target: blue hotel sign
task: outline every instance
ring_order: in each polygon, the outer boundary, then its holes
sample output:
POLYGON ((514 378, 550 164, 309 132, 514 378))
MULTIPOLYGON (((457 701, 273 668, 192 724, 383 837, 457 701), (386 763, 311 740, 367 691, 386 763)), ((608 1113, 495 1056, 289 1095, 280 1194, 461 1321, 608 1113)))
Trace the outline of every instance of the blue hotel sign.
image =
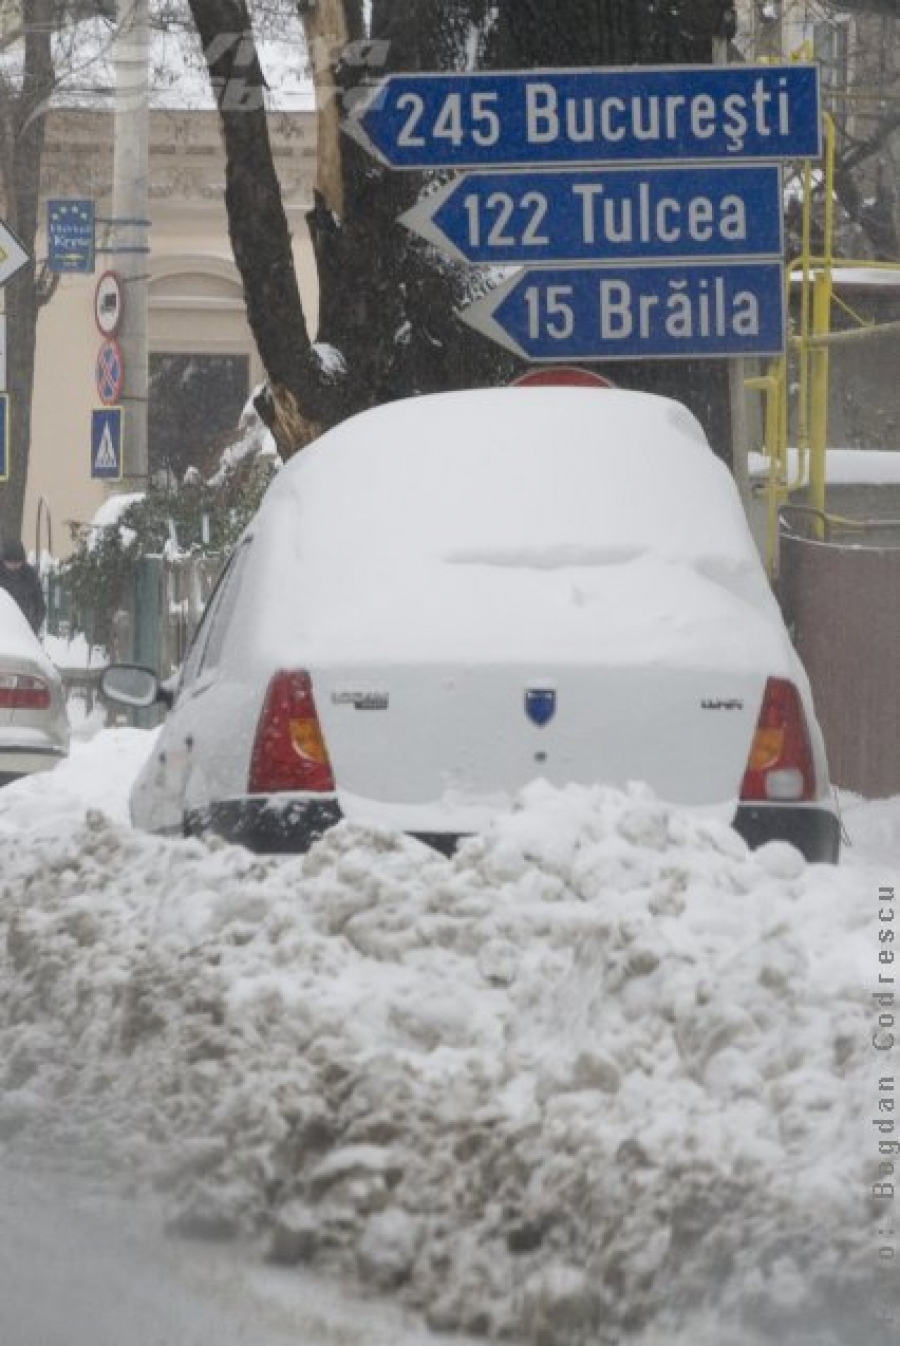
POLYGON ((344 127, 391 167, 409 169, 631 163, 640 162, 769 160, 818 157, 822 149, 818 67, 812 64, 757 66, 643 67, 431 74, 401 73, 388 76, 352 109, 344 127))
POLYGON ((47 202, 48 265, 51 271, 57 273, 93 273, 95 266, 95 233, 94 202, 89 199, 54 199, 47 202))

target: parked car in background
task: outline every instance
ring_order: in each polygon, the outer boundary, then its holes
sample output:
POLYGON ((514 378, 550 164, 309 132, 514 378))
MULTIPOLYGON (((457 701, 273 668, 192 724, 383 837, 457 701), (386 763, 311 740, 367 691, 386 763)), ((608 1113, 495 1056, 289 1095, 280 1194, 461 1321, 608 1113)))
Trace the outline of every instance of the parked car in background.
POLYGON ((69 726, 63 689, 59 673, 45 652, 15 600, 6 591, 0 590, 0 786, 22 776, 51 768, 68 755, 69 747, 69 726))
MULTIPOLYGON (((186 659, 170 713, 131 797, 134 823, 151 831, 216 832, 260 850, 301 850, 341 818, 388 824, 449 850, 460 835, 477 831, 535 777, 561 785, 645 781, 664 799, 727 817, 752 845, 783 837, 812 859, 836 860, 840 833, 810 690, 762 568, 733 482, 689 410, 669 399, 624 390, 537 386, 439 394, 401 401, 362 413, 322 436, 281 470, 227 566, 186 659)), ((136 706, 164 695, 151 672, 114 666, 103 675, 106 694, 136 706)))

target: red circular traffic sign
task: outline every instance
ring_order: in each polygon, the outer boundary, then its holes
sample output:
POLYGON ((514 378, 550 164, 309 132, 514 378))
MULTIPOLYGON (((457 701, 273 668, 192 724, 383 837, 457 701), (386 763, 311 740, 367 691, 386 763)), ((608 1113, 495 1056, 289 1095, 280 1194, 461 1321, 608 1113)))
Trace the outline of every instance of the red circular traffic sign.
POLYGON ((117 403, 121 394, 124 375, 122 356, 118 343, 114 340, 106 340, 101 345, 98 353, 95 372, 97 392, 102 403, 106 406, 111 406, 117 403))
POLYGON ((121 322, 124 300, 121 278, 115 271, 106 271, 99 277, 95 290, 94 308, 96 325, 102 336, 110 338, 116 335, 121 322))
POLYGON ((527 386, 589 386, 614 389, 615 385, 610 379, 591 371, 571 366, 561 365, 528 371, 513 381, 510 386, 522 387, 527 386))

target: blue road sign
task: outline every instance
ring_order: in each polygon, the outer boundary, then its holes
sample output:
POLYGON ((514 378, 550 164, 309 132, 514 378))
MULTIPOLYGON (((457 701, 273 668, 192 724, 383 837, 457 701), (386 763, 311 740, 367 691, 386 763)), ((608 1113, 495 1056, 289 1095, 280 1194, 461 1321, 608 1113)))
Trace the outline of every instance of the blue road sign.
POLYGON ((344 128, 391 166, 405 169, 718 160, 770 160, 820 156, 821 141, 818 65, 640 67, 534 71, 425 74, 405 73, 388 76, 352 107, 344 128))
POLYGON ((781 256, 783 246, 781 175, 778 165, 728 165, 719 166, 589 169, 530 171, 492 171, 463 175, 422 199, 399 220, 408 228, 463 261, 481 263, 513 263, 627 261, 644 259, 781 256))
POLYGON ((54 199, 47 202, 48 262, 50 271, 61 273, 93 273, 95 266, 95 236, 94 203, 89 199, 54 199))
POLYGON ((121 393, 124 373, 121 351, 117 341, 111 339, 102 342, 96 359, 95 378, 98 395, 105 406, 112 406, 116 404, 121 393))
POLYGON ((9 416, 10 402, 8 393, 1 393, 0 398, 0 482, 8 481, 10 468, 9 459, 9 416))
POLYGON ((118 407, 105 407, 92 410, 91 439, 91 477, 97 479, 119 480, 122 475, 122 409, 118 407))
POLYGON ((780 262, 721 262, 704 264, 571 268, 535 268, 520 272, 458 315, 469 325, 532 362, 601 359, 776 355, 783 351, 785 333, 783 273, 780 262))

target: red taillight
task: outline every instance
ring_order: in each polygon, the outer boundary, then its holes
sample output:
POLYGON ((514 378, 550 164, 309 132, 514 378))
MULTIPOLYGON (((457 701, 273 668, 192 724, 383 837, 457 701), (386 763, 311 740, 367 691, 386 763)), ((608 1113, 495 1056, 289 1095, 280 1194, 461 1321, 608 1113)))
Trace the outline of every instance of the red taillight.
POLYGON ((257 728, 251 759, 248 787, 250 793, 274 793, 284 791, 331 791, 335 788, 332 770, 320 728, 309 674, 305 672, 279 672, 270 681, 257 728))
POLYGON ((800 695, 794 684, 788 680, 770 677, 767 682, 759 717, 740 793, 741 801, 789 802, 815 799, 815 773, 809 735, 800 695))
POLYGON ((28 709, 39 710, 48 709, 51 704, 51 693, 48 684, 41 679, 33 676, 20 674, 0 674, 0 709, 28 709))

